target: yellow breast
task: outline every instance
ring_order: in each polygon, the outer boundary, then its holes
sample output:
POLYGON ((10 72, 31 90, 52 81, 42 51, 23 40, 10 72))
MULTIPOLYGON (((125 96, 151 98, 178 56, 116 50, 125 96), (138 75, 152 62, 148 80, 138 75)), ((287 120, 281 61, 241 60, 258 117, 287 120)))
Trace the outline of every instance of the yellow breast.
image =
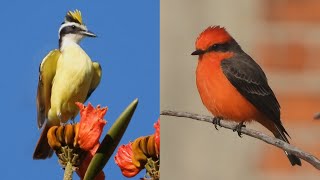
POLYGON ((75 102, 84 102, 88 93, 93 75, 93 69, 92 62, 88 55, 83 51, 81 47, 76 44, 64 48, 60 57, 58 61, 56 73, 53 82, 51 98, 51 108, 48 115, 48 119, 51 121, 57 119, 64 123, 71 118, 73 118, 78 114, 78 109, 75 104, 75 102))

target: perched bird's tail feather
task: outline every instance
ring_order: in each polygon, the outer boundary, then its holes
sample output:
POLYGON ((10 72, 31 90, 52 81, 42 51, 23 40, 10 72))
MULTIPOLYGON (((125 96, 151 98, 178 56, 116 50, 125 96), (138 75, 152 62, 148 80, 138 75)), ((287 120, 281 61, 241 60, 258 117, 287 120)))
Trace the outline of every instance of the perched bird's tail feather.
MULTIPOLYGON (((288 151, 284 151, 290 162, 292 166, 297 165, 301 166, 301 160, 296 156, 287 152, 288 151)), ((286 133, 285 129, 284 132, 282 129, 282 132, 278 126, 275 126, 277 130, 277 133, 274 133, 275 137, 280 139, 288 143, 290 142, 288 140, 284 133, 286 133)))
POLYGON ((46 125, 45 126, 38 141, 33 155, 33 159, 45 159, 51 157, 53 153, 53 151, 49 145, 48 142, 47 133, 50 127, 46 125))

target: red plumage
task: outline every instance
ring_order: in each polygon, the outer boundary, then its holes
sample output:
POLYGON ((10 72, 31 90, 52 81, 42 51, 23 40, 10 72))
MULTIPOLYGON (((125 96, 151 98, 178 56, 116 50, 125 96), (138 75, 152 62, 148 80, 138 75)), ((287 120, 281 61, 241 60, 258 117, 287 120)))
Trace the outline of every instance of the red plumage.
MULTIPOLYGON (((229 34, 225 29, 218 26, 214 26, 206 29, 200 34, 196 41, 196 51, 191 55, 199 55, 199 59, 196 74, 196 83, 202 102, 213 115, 228 120, 232 120, 239 122, 257 121, 268 129, 278 138, 289 143, 287 136, 289 136, 282 124, 280 117, 280 106, 271 88, 269 87, 266 76, 260 66, 248 55, 244 52, 238 44, 229 34)), ((295 156, 285 152, 289 159, 292 165, 301 165, 300 159, 295 156)))

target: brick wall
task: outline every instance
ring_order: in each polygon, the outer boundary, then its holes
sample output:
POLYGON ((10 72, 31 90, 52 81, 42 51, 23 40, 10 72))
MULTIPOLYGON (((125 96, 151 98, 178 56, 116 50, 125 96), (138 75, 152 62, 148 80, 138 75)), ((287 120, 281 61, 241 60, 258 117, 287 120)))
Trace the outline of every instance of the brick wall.
MULTIPOLYGON (((320 145, 319 141, 320 135, 320 123, 312 119, 315 112, 320 111, 320 41, 319 37, 320 33, 320 1, 316 0, 293 0, 289 1, 285 0, 265 0, 261 2, 261 13, 258 17, 263 27, 258 39, 255 40, 256 48, 255 55, 261 59, 260 63, 266 71, 276 88, 276 93, 282 107, 282 118, 284 123, 292 137, 292 142, 303 149, 312 153, 320 157, 320 145)), ((265 154, 258 164, 262 172, 268 171, 276 173, 283 172, 291 173, 297 170, 288 166, 287 161, 282 152, 275 149, 267 148, 260 153, 265 154)), ((303 168, 305 173, 317 172, 314 168, 303 162, 303 168)))

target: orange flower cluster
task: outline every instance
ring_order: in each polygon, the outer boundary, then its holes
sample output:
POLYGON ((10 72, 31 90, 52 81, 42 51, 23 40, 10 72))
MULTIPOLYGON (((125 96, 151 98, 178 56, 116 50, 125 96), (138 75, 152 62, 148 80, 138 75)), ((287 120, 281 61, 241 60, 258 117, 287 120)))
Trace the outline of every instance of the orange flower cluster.
POLYGON ((126 145, 123 145, 119 148, 117 153, 115 157, 115 161, 118 166, 119 166, 121 170, 123 175, 127 177, 133 177, 139 173, 142 169, 144 169, 150 158, 151 160, 157 161, 159 160, 160 152, 160 121, 158 120, 159 121, 155 124, 156 132, 156 133, 152 135, 140 137, 126 145))
POLYGON ((95 108, 89 103, 87 107, 85 106, 81 103, 77 102, 76 104, 77 104, 80 110, 80 116, 81 116, 79 128, 78 142, 80 146, 81 149, 88 151, 92 149, 95 145, 99 143, 99 139, 102 133, 104 125, 106 124, 106 122, 103 118, 106 113, 108 109, 107 107, 101 109, 99 105, 95 108))
MULTIPOLYGON (((73 125, 69 124, 62 126, 54 126, 50 128, 47 134, 48 142, 50 146, 56 153, 59 158, 60 163, 65 166, 67 162, 71 162, 74 167, 77 167, 77 172, 81 179, 83 178, 90 162, 99 147, 99 139, 102 133, 103 128, 106 122, 103 118, 107 111, 107 107, 101 109, 98 105, 96 109, 89 103, 87 107, 80 103, 76 103, 80 110, 80 114, 81 118, 79 123, 73 125)), ((96 180, 104 180, 105 178, 104 174, 102 171, 96 178, 96 180)))
POLYGON ((54 126, 49 129, 47 135, 49 144, 52 149, 58 152, 60 152, 61 148, 64 146, 72 147, 73 148, 78 146, 78 141, 74 138, 77 137, 79 131, 79 127, 78 124, 73 125, 69 124, 68 124, 64 126, 54 126))
POLYGON ((132 142, 128 143, 130 144, 122 145, 120 146, 117 153, 115 157, 115 160, 117 164, 120 168, 124 176, 128 177, 132 177, 139 173, 143 168, 139 168, 133 164, 133 159, 132 142))

